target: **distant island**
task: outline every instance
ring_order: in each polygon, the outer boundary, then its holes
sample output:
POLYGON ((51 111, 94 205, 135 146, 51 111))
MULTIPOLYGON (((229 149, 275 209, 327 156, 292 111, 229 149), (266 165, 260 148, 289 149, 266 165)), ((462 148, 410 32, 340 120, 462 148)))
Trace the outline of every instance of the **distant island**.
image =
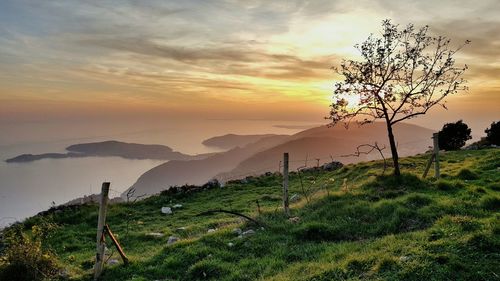
POLYGON ((8 163, 19 163, 30 162, 43 159, 81 158, 82 157, 107 157, 111 156, 120 157, 127 159, 141 159, 164 160, 192 160, 203 159, 212 155, 213 153, 194 155, 189 155, 178 152, 167 146, 162 145, 127 143, 113 140, 100 142, 87 143, 71 145, 66 148, 67 153, 55 153, 33 154, 24 154, 5 160, 8 163))

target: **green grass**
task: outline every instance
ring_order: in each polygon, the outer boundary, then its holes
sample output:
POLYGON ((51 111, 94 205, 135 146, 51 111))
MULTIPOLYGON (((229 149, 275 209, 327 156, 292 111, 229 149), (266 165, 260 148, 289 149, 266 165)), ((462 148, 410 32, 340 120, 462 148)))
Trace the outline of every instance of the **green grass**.
MULTIPOLYGON (((420 178, 429 155, 422 155, 401 159, 404 174, 399 179, 386 175, 381 177, 382 163, 378 161, 349 165, 337 171, 305 174, 307 185, 314 179, 312 199, 308 204, 304 196, 291 206, 291 214, 300 218, 299 222, 293 224, 283 215, 280 207, 281 178, 276 175, 261 177, 246 184, 231 184, 224 187, 186 195, 155 196, 133 204, 119 204, 110 206, 107 221, 131 260, 129 267, 121 265, 106 266, 103 280, 364 280, 500 280, 500 150, 488 150, 446 152, 440 156, 443 179, 420 178), (220 214, 208 216, 196 216, 202 211, 220 208, 235 210, 256 218, 267 225, 263 230, 232 215, 220 214), (256 235, 240 238, 231 230, 236 227, 256 230, 256 235), (170 215, 163 215, 160 211, 161 206, 171 206, 178 203, 184 206, 170 215), (172 245, 166 245, 170 234, 179 237, 180 241, 172 245), (146 236, 150 232, 164 232, 164 237, 157 238, 146 236), (262 214, 258 215, 256 201, 261 205, 262 214), (209 228, 218 229, 213 233, 206 233, 209 228)), ((24 222, 25 230, 42 220, 51 220, 59 226, 44 244, 55 252, 73 280, 90 280, 95 248, 97 205, 87 205, 74 210, 67 210, 44 217, 33 217, 24 222)), ((290 181, 290 195, 301 191, 298 175, 292 174, 290 181)), ((113 258, 120 259, 115 251, 113 258)))

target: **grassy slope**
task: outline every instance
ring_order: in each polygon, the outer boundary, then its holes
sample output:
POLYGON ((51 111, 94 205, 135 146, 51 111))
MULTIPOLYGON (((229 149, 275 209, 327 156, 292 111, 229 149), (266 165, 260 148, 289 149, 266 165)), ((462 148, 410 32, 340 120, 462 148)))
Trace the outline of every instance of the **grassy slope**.
MULTIPOLYGON (((404 175, 399 183, 388 177, 376 177, 381 171, 381 161, 349 165, 336 172, 321 172, 317 177, 314 187, 320 187, 308 205, 304 199, 292 205, 292 215, 300 217, 300 223, 291 223, 281 214, 280 203, 281 179, 277 176, 262 177, 253 182, 245 184, 230 184, 225 187, 177 197, 157 196, 130 205, 122 204, 110 206, 108 222, 119 238, 132 263, 128 268, 122 265, 106 266, 105 280, 345 280, 500 280, 500 194, 500 150, 491 150, 450 152, 441 157, 443 179, 437 181, 420 179, 428 154, 401 159, 404 175), (206 209, 232 209, 257 217, 269 226, 262 230, 229 215, 194 216, 206 209), (231 232, 234 227, 257 229, 257 234, 241 239, 231 232), (183 208, 168 216, 161 214, 160 207, 183 203, 183 208), (166 242, 170 234, 182 238, 176 244, 168 246, 166 242), (166 236, 159 238, 147 237, 147 232, 164 232, 166 236), (263 214, 258 217, 255 200, 259 200, 263 214), (217 232, 207 233, 208 228, 217 228, 217 232), (127 216, 131 217, 127 236, 127 216), (344 178, 349 190, 343 189, 344 178)), ((66 211, 52 215, 52 220, 60 225, 48 242, 75 279, 89 280, 94 253, 97 206, 84 206, 76 211, 66 211)), ((299 193, 300 185, 297 175, 291 175, 291 194, 299 193)), ((36 217, 26 221, 26 227, 40 219, 36 217)), ((306 176, 306 182, 317 176, 312 173, 306 176)))

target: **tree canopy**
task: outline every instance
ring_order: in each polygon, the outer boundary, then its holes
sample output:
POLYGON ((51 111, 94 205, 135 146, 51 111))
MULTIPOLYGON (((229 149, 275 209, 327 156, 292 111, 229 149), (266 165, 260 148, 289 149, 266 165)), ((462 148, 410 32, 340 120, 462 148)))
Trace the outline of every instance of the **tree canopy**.
POLYGON ((453 150, 457 150, 464 146, 467 140, 471 139, 471 129, 461 120, 454 123, 449 123, 445 124, 441 130, 439 131, 438 136, 439 148, 448 151, 453 150))
POLYGON ((489 143, 496 145, 500 145, 500 121, 496 122, 493 122, 490 127, 491 128, 486 129, 485 132, 487 134, 486 139, 489 143))
POLYGON ((334 68, 343 80, 335 84, 333 101, 328 119, 334 124, 342 123, 347 127, 354 121, 361 125, 373 122, 378 119, 384 120, 387 126, 388 134, 396 176, 400 173, 399 169, 397 149, 392 127, 396 123, 425 114, 433 107, 437 105, 446 108, 444 99, 449 95, 454 94, 467 89, 466 82, 462 77, 468 66, 456 66, 455 55, 468 41, 454 49, 450 45, 450 40, 443 36, 434 36, 428 35, 429 26, 425 26, 417 29, 412 23, 403 28, 386 19, 382 24, 382 32, 379 36, 371 35, 362 43, 355 46, 361 54, 359 60, 343 60, 339 67, 334 68))

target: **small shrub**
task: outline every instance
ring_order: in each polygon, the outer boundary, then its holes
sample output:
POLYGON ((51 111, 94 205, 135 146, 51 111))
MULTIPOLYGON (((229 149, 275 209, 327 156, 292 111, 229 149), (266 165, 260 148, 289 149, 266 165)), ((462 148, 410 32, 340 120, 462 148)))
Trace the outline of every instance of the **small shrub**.
POLYGON ((479 177, 476 173, 471 171, 468 169, 461 169, 457 175, 457 177, 463 180, 475 180, 479 179, 479 177))
POLYGON ((6 242, 6 246, 0 258, 0 280, 11 280, 15 276, 17 281, 25 281, 52 280, 57 277, 60 272, 59 262, 56 256, 50 251, 42 247, 42 240, 47 237, 50 230, 53 225, 48 224, 43 226, 33 225, 31 235, 24 234, 20 228, 16 228, 7 230, 4 238, 6 242))
POLYGON ((500 198, 495 196, 486 196, 482 198, 481 203, 481 207, 484 209, 489 210, 496 211, 500 209, 500 198))

